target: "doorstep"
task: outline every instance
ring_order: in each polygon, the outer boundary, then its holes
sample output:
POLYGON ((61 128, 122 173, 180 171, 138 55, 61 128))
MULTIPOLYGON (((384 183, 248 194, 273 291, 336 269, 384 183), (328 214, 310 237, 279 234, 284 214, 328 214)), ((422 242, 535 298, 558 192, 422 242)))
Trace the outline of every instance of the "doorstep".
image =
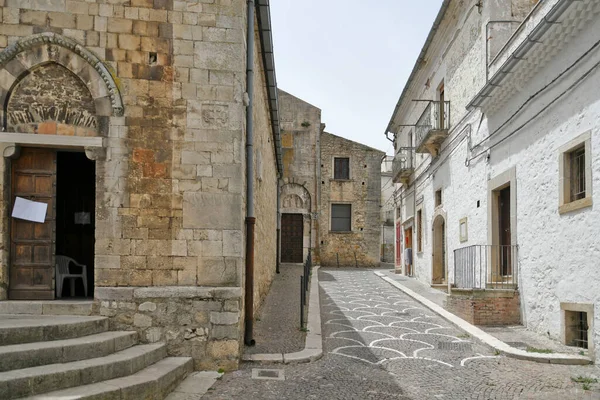
POLYGON ((10 300, 0 301, 0 314, 31 315, 71 315, 88 316, 92 315, 93 309, 93 300, 44 300, 39 301, 35 300, 10 300))

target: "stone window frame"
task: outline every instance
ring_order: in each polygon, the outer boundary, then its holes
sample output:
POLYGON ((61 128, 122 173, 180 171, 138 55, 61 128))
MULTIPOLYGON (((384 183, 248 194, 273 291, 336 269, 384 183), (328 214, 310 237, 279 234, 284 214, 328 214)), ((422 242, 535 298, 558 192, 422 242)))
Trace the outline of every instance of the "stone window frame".
POLYGON ((351 169, 352 163, 352 156, 350 155, 338 155, 334 154, 331 158, 331 175, 330 180, 339 181, 350 181, 353 179, 352 168, 351 169), (337 158, 347 158, 348 160, 348 178, 346 179, 336 179, 335 176, 335 159, 337 158))
POLYGON ((517 194, 516 167, 513 167, 495 176, 488 181, 488 244, 498 244, 498 235, 495 222, 498 220, 497 209, 497 192, 505 187, 510 186, 510 209, 511 213, 510 217, 511 245, 518 245, 517 239, 518 235, 517 228, 517 194))
POLYGON ((566 341, 567 335, 567 329, 566 312, 584 312, 587 314, 588 336, 588 356, 593 359, 595 356, 595 351, 594 334, 595 330, 594 323, 594 303, 565 302, 560 302, 561 322, 561 328, 560 337, 561 343, 567 345, 566 341))
POLYGON ((464 243, 468 241, 468 217, 465 217, 459 220, 459 237, 460 243, 464 243), (464 235, 463 236, 462 227, 464 223, 465 229, 464 235))
POLYGON ((591 161, 592 157, 591 146, 591 129, 566 143, 559 148, 559 202, 558 211, 560 215, 592 206, 592 174, 591 161), (581 199, 571 201, 570 197, 571 183, 571 170, 570 166, 571 162, 571 154, 582 147, 584 148, 585 178, 585 197, 581 199))
POLYGON ((331 202, 330 205, 329 209, 330 213, 329 218, 329 232, 335 234, 348 234, 353 232, 352 228, 354 224, 353 223, 352 219, 353 215, 353 204, 350 202, 331 202), (333 206, 336 205, 349 205, 350 207, 350 230, 346 231, 343 231, 333 230, 333 220, 332 222, 333 216, 333 206))

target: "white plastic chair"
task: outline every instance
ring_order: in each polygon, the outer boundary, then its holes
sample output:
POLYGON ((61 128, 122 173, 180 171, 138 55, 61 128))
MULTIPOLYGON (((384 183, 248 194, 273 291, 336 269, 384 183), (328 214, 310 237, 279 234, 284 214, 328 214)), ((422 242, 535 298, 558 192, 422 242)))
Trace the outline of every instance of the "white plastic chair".
POLYGON ((71 257, 56 255, 56 275, 57 297, 61 299, 64 280, 69 278, 70 282, 70 293, 73 298, 75 294, 75 280, 78 278, 82 278, 85 296, 87 297, 87 270, 86 265, 79 264, 73 259, 71 257), (77 267, 82 267, 82 272, 78 274, 74 274, 69 271, 69 266, 72 262, 77 267))

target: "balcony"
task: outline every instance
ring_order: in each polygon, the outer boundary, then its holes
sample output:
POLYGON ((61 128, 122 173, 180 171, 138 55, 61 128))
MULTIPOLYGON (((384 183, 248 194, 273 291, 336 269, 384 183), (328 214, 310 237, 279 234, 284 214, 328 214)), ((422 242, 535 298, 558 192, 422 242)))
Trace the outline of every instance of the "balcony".
POLYGON ((450 102, 430 101, 417 123, 415 128, 416 136, 416 152, 421 153, 428 153, 435 157, 439 154, 439 150, 442 143, 447 137, 449 128, 451 123, 450 118, 450 102))
POLYGON ((393 170, 392 168, 393 176, 393 183, 407 183, 410 176, 414 171, 414 161, 415 155, 413 147, 401 147, 394 158, 393 163, 393 170))

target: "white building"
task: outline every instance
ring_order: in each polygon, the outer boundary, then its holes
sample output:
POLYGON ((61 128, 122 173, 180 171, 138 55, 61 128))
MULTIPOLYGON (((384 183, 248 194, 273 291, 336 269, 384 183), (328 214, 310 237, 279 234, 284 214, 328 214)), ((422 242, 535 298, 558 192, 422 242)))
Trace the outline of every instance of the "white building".
MULTIPOLYGON (((600 239, 600 151, 600 0, 501 0, 490 2, 445 0, 393 114, 386 133, 395 143, 394 179, 400 187, 397 230, 401 235, 402 249, 396 253, 404 256, 406 247, 412 248, 414 276, 420 281, 459 289, 516 290, 516 308, 522 323, 530 329, 572 345, 583 347, 584 353, 600 361, 593 345, 600 346, 600 239)), ((504 314, 496 317, 512 320, 504 314)))

